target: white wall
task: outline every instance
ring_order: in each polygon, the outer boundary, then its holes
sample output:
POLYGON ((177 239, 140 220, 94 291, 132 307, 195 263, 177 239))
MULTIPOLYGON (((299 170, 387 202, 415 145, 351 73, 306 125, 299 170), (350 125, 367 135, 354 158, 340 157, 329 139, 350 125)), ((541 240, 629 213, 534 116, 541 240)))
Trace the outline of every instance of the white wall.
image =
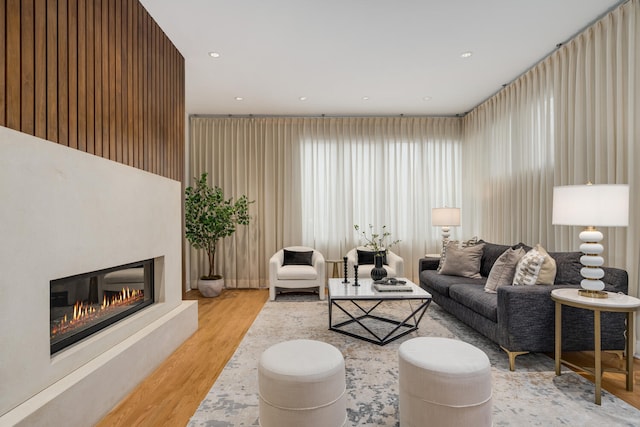
POLYGON ((88 397, 81 389, 59 401, 73 400, 74 409, 86 406, 85 411, 100 417, 197 328, 197 304, 182 301, 181 278, 181 183, 5 128, 0 128, 0 326, 0 424, 28 420, 28 413, 35 413, 44 420, 42 410, 58 395, 66 393, 79 383, 91 384, 91 376, 104 376, 109 365, 133 365, 137 372, 110 373, 103 388, 97 387, 88 397), (156 258, 156 304, 51 357, 49 338, 49 280, 150 258, 156 258), (171 333, 170 338, 158 333, 161 329, 171 333), (107 402, 99 407, 93 406, 95 401, 107 402))

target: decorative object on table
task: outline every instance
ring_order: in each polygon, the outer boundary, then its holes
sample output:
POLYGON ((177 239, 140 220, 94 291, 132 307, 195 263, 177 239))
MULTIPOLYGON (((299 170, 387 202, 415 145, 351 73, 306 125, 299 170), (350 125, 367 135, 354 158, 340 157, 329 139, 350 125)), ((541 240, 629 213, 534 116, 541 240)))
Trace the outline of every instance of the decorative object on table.
POLYGON ((381 292, 412 292, 413 290, 411 286, 404 280, 398 280, 394 278, 388 278, 390 279, 382 278, 384 279, 377 280, 373 282, 373 287, 376 291, 381 292))
POLYGON ((451 226, 460 226, 460 208, 455 208, 443 207, 441 208, 432 208, 432 226, 442 226, 442 249, 446 246, 449 240, 451 226))
POLYGON ((209 266, 208 274, 201 277, 198 287, 203 295, 209 297, 217 296, 225 285, 221 275, 214 274, 215 268, 215 257, 217 245, 219 240, 232 235, 236 230, 236 225, 248 225, 250 221, 248 206, 252 202, 244 194, 235 201, 231 198, 225 200, 223 191, 219 186, 210 187, 207 182, 207 173, 203 173, 196 183, 194 187, 188 186, 185 191, 185 234, 187 239, 195 249, 204 249, 207 254, 209 266))
POLYGON ((369 224, 369 236, 365 230, 361 231, 359 225, 354 225, 354 229, 358 232, 365 241, 364 246, 370 248, 374 253, 374 267, 371 271, 371 278, 375 281, 387 276, 387 272, 383 265, 387 254, 390 247, 400 242, 400 240, 396 240, 389 242, 387 241, 392 234, 386 229, 386 225, 382 226, 382 231, 379 233, 374 232, 373 225, 369 224))
POLYGON ((375 266, 371 271, 371 278, 374 280, 379 280, 387 276, 387 272, 385 268, 383 266, 383 257, 381 256, 375 256, 374 258, 374 262, 375 266))
POLYGON ((580 259, 583 266, 581 271, 582 278, 580 295, 598 298, 607 298, 607 293, 603 291, 605 286, 601 279, 605 276, 602 267, 604 260, 601 255, 604 249, 602 244, 603 234, 594 227, 599 226, 627 226, 629 211, 629 186, 624 184, 617 184, 595 185, 589 183, 585 185, 574 185, 554 187, 552 221, 553 225, 578 225, 587 227, 578 235, 583 242, 579 248, 584 254, 580 259))
POLYGON ((354 265, 354 286, 360 286, 360 284, 358 282, 358 264, 354 265))
POLYGON ((344 276, 344 280, 341 282, 347 284, 349 283, 348 277, 348 273, 347 256, 343 257, 344 276))

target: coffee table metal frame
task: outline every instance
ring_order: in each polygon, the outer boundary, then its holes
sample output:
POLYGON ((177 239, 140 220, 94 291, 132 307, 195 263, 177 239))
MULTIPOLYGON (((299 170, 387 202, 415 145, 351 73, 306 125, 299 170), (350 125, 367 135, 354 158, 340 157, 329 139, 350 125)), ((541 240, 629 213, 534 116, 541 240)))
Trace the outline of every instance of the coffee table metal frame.
POLYGON ((354 286, 354 279, 351 278, 348 284, 343 283, 344 278, 331 278, 329 282, 329 329, 352 337, 361 339, 382 346, 416 330, 432 299, 430 294, 407 279, 402 278, 414 289, 410 292, 379 292, 373 289, 373 280, 364 278, 358 280, 360 286, 354 286), (411 313, 401 320, 393 319, 374 314, 375 310, 386 301, 421 301, 415 309, 411 308, 411 313), (362 322, 366 319, 370 319, 395 325, 391 331, 385 334, 378 334, 362 322), (334 306, 346 315, 348 319, 333 325, 333 310, 334 306), (359 334, 343 329, 346 325, 357 324, 369 334, 359 334), (370 307, 366 307, 361 303, 365 301, 375 303, 370 307))

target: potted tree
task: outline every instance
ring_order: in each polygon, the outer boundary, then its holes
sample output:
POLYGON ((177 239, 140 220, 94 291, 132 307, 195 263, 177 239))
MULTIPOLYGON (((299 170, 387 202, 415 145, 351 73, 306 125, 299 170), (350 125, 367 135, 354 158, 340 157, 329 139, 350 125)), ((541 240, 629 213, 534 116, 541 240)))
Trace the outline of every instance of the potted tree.
POLYGON ((207 275, 201 277, 198 283, 199 290, 205 297, 215 297, 220 293, 224 285, 224 281, 221 275, 215 274, 215 258, 217 245, 219 240, 232 235, 236 230, 237 225, 248 225, 250 221, 248 209, 249 202, 245 194, 235 201, 231 198, 225 200, 223 190, 217 186, 212 187, 207 184, 207 173, 203 173, 194 186, 187 187, 185 191, 185 230, 186 238, 195 249, 203 249, 207 252, 209 269, 207 275))

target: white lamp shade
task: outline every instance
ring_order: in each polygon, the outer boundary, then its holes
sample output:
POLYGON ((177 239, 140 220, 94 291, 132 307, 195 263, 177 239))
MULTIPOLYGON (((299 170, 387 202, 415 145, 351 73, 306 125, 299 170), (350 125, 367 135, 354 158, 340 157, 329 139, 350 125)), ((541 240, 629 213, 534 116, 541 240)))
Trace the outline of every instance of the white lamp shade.
POLYGON ((449 208, 445 207, 443 208, 432 208, 432 226, 460 226, 460 208, 449 208))
POLYGON ((553 198, 552 224, 557 225, 598 226, 627 226, 629 213, 629 185, 608 184, 610 185, 578 185, 554 187, 553 198))

